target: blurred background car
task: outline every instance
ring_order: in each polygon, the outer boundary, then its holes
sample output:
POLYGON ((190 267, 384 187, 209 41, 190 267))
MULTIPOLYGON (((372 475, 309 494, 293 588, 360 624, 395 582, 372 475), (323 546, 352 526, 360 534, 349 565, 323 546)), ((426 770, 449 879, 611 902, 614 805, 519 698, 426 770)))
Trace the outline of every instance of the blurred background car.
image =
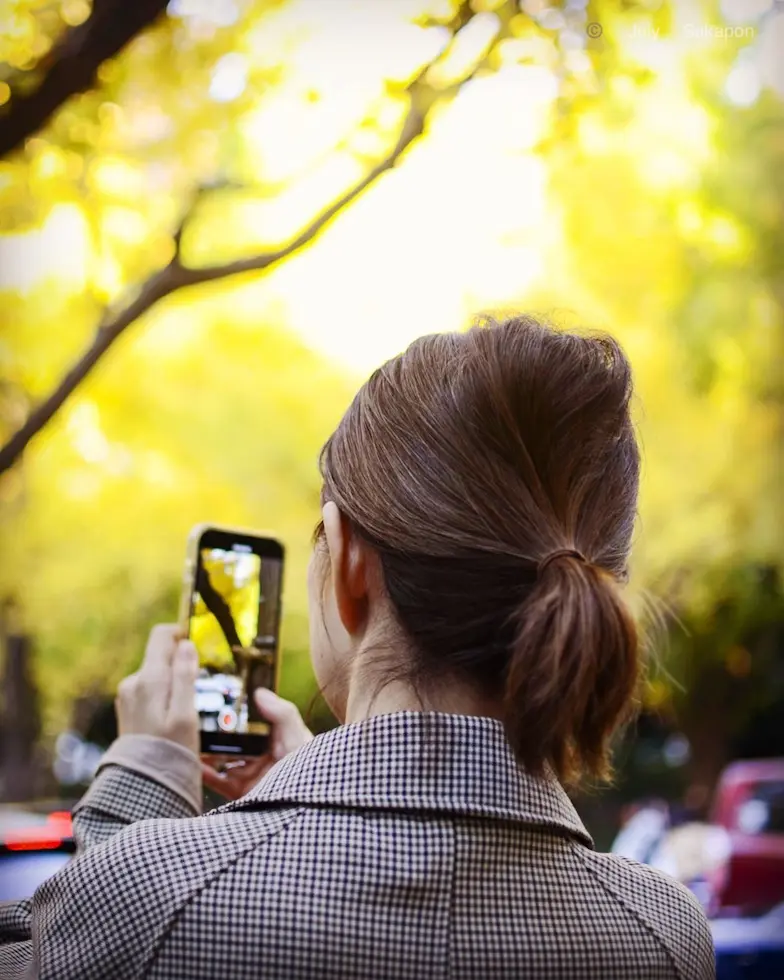
POLYGON ((69 810, 54 809, 63 805, 61 801, 50 804, 44 803, 22 807, 6 805, 0 807, 0 901, 16 900, 31 897, 39 885, 67 864, 75 850, 69 810))
POLYGON ((623 826, 613 842, 612 851, 661 869, 689 887, 701 902, 711 920, 719 980, 780 980, 784 975, 784 759, 738 760, 721 771, 706 820, 688 819, 660 799, 646 800, 629 809, 623 826))
POLYGON ((713 920, 711 925, 716 952, 717 980, 780 980, 784 975, 784 903, 757 919, 727 918, 713 920))
POLYGON ((726 857, 709 876, 710 894, 709 908, 713 915, 750 917, 764 914, 784 900, 784 759, 735 762, 722 773, 716 793, 712 819, 715 826, 723 828, 727 834, 726 857))

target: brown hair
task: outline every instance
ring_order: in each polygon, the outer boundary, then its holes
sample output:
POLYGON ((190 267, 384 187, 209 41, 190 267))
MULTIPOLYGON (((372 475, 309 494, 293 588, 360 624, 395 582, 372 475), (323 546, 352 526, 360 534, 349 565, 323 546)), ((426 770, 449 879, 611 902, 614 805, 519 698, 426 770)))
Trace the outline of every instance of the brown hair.
POLYGON ((629 410, 632 387, 629 363, 613 338, 559 332, 528 316, 497 322, 486 320, 466 332, 425 336, 377 370, 363 386, 322 451, 323 501, 334 501, 355 532, 377 551, 390 601, 415 654, 411 671, 422 681, 453 673, 479 686, 489 696, 503 698, 506 731, 521 764, 537 775, 550 766, 564 780, 608 775, 608 741, 629 712, 638 676, 638 643, 635 625, 620 595, 617 582, 625 580, 637 501, 639 456, 629 410))

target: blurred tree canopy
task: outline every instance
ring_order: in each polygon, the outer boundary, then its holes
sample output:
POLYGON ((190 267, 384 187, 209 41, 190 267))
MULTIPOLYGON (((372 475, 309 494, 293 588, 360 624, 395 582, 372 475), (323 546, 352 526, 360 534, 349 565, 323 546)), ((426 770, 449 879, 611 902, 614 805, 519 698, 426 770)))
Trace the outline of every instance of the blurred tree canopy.
POLYGON ((307 663, 305 564, 318 506, 317 453, 367 369, 424 331, 455 328, 480 309, 523 308, 614 332, 635 362, 645 465, 634 594, 660 596, 672 638, 663 668, 653 670, 647 694, 652 707, 710 719, 730 698, 740 719, 784 691, 779 641, 769 639, 784 617, 781 580, 784 544, 778 492, 782 460, 783 255, 784 137, 780 67, 784 16, 772 3, 501 0, 178 0, 129 6, 100 0, 16 0, 4 6, 0 67, 0 285, 2 564, 0 594, 17 605, 34 643, 48 737, 67 722, 72 700, 86 690, 109 690, 138 660, 149 625, 176 613, 181 557, 188 528, 200 520, 272 529, 288 545, 283 690, 304 703, 313 686, 307 663), (86 79, 63 81, 62 60, 75 50, 94 65, 86 79), (99 22, 125 9, 108 42, 99 22))

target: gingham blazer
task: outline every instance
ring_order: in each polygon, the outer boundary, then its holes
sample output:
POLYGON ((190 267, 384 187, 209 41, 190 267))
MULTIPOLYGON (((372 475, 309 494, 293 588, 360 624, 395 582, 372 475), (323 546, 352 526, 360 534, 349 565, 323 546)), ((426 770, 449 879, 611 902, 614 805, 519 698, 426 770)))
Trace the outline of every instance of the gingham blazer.
POLYGON ((221 978, 313 978, 317 980, 572 978, 582 980, 707 980, 715 975, 711 934, 699 905, 687 890, 661 873, 616 856, 597 853, 568 797, 556 782, 528 777, 516 764, 500 723, 489 718, 401 711, 324 733, 276 765, 247 797, 199 817, 181 795, 120 765, 106 766, 73 813, 80 855, 39 889, 32 900, 2 910, 1 977, 202 980, 221 978))

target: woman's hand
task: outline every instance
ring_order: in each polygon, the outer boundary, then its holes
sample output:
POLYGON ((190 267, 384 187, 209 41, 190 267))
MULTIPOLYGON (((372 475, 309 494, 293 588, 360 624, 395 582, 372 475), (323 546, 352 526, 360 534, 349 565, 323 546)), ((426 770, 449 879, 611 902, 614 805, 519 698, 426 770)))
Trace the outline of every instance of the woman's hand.
POLYGON ((194 688, 198 667, 197 653, 193 644, 183 638, 179 627, 171 625, 157 625, 150 633, 143 662, 138 672, 123 679, 120 683, 115 704, 118 721, 118 734, 145 734, 169 739, 198 754, 199 748, 198 717, 195 705, 194 688))
POLYGON ((204 784, 228 799, 238 799, 247 794, 275 763, 313 738, 312 734, 305 725, 298 710, 294 704, 279 697, 270 690, 259 689, 254 693, 255 701, 260 713, 272 726, 269 749, 262 757, 242 758, 220 755, 202 756, 202 775, 204 784))

